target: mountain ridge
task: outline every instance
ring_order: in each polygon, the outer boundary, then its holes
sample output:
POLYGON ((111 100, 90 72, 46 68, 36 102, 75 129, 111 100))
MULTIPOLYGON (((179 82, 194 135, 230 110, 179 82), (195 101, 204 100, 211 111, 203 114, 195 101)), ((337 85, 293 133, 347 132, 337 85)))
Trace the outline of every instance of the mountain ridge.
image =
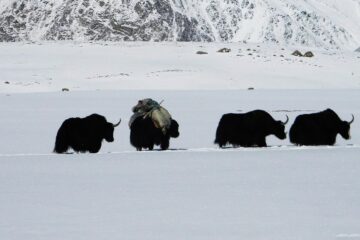
POLYGON ((354 49, 360 46, 360 0, 309 0, 305 1, 285 0, 182 0, 75 0, 3 0, 0 4, 0 41, 6 42, 13 41, 73 40, 86 41, 94 41, 99 40, 112 41, 211 41, 236 42, 240 41, 277 43, 287 45, 298 45, 321 48, 354 49))

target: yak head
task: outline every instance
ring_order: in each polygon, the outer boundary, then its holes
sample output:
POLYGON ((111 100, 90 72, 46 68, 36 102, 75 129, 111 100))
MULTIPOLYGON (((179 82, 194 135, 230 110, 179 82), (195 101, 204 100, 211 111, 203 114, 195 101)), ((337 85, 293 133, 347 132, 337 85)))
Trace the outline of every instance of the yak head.
POLYGON ((350 139, 350 126, 354 121, 354 115, 352 115, 352 120, 348 122, 346 121, 341 121, 339 129, 339 132, 342 137, 347 140, 350 139))
POLYGON ((121 118, 120 121, 118 123, 114 124, 107 122, 105 123, 104 130, 104 139, 108 142, 113 142, 114 140, 113 134, 114 130, 114 128, 120 125, 121 121, 121 118))
POLYGON ((288 123, 289 119, 289 118, 286 114, 286 118, 287 118, 285 122, 280 121, 276 121, 276 125, 275 123, 273 130, 274 131, 273 134, 277 137, 282 140, 286 138, 285 127, 285 125, 288 123))
POLYGON ((170 136, 170 137, 177 138, 179 135, 179 125, 177 121, 173 120, 171 120, 171 124, 169 129, 168 132, 170 136))

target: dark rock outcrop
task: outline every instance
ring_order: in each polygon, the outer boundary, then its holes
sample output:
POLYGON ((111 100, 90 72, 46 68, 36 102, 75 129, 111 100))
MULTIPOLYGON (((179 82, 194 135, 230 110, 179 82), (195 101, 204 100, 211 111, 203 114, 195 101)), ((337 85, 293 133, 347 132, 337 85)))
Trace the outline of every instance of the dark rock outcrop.
POLYGON ((206 1, 202 0, 120 0, 116 1, 102 0, 18 0, 0 3, 0 41, 18 41, 27 40, 31 41, 50 40, 94 40, 117 41, 121 40, 130 41, 203 41, 266 42, 330 48, 348 48, 354 45, 360 36, 354 29, 348 29, 338 24, 328 16, 320 12, 309 3, 303 3, 308 6, 300 6, 285 2, 280 3, 274 0, 229 0, 225 1, 215 0, 206 1), (264 16, 262 20, 255 16, 264 16))

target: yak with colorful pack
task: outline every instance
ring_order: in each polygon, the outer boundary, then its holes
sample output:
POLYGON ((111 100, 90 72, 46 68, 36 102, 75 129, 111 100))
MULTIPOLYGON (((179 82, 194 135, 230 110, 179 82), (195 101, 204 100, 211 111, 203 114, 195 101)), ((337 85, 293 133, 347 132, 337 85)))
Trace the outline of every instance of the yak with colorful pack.
POLYGON ((177 122, 173 119, 168 111, 163 107, 161 105, 162 102, 158 103, 152 99, 148 98, 147 99, 139 100, 137 105, 132 108, 133 114, 129 122, 130 132, 130 143, 139 151, 146 149, 153 150, 154 145, 159 145, 162 150, 168 149, 171 137, 175 138, 179 136, 179 126, 177 122))

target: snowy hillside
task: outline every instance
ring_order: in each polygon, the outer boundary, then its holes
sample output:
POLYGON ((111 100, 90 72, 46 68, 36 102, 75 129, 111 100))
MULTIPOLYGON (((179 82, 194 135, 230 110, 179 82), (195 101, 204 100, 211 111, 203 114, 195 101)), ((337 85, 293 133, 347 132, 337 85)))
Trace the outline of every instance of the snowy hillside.
POLYGON ((5 93, 42 91, 40 92, 59 91, 63 88, 67 88, 71 91, 80 90, 185 90, 228 90, 253 88, 260 89, 360 89, 360 53, 347 51, 323 51, 315 49, 303 48, 288 48, 270 44, 214 43, 151 43, 147 42, 107 43, 101 42, 95 43, 54 42, 37 44, 19 43, 0 43, 0 92, 5 93), (299 49, 302 53, 312 50, 315 56, 311 58, 292 56, 294 49, 299 49), (230 49, 230 53, 221 53, 217 51, 225 47, 230 49), (196 54, 197 50, 209 53, 202 55, 196 54))
POLYGON ((125 0, 3 0, 0 3, 0 41, 43 40, 123 40, 168 41, 231 41, 266 42, 327 48, 356 49, 360 44, 360 0, 257 0, 137 0, 131 1, 125 0))

